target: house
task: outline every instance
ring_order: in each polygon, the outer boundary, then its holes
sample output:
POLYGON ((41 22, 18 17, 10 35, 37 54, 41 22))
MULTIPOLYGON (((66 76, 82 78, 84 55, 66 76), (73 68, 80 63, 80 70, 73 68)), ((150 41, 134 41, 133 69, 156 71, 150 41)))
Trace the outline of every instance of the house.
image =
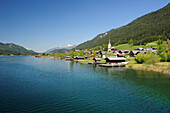
POLYGON ((41 58, 41 55, 37 55, 34 57, 41 58))
POLYGON ((75 55, 74 60, 83 60, 89 58, 87 56, 83 57, 85 56, 76 56, 75 55))
POLYGON ((73 58, 71 56, 67 56, 64 58, 68 61, 73 61, 73 58))
POLYGON ((141 51, 138 53, 146 54, 148 52, 146 51, 141 51))
POLYGON ((129 54, 130 51, 128 50, 119 50, 118 52, 121 54, 129 54))
POLYGON ((124 54, 117 54, 117 57, 124 57, 126 55, 124 54))
POLYGON ((101 58, 93 58, 93 59, 95 62, 96 63, 101 62, 101 58))
POLYGON ((106 51, 100 51, 99 53, 102 58, 105 58, 105 55, 110 52, 106 51))
POLYGON ((91 59, 95 58, 95 56, 91 55, 90 58, 91 59))
POLYGON ((134 51, 130 51, 129 54, 130 57, 134 57, 140 52, 136 50, 132 50, 134 51))
POLYGON ((89 51, 84 51, 84 53, 91 54, 91 52, 89 51))
POLYGON ((156 50, 158 49, 155 47, 151 49, 156 50))
POLYGON ((65 60, 67 58, 71 58, 71 56, 65 56, 65 60))
POLYGON ((89 50, 87 49, 84 50, 85 52, 89 50))
POLYGON ((63 53, 68 54, 69 54, 69 51, 66 51, 63 53))
POLYGON ((100 51, 95 51, 97 55, 98 53, 99 55, 100 51))
POLYGON ((151 48, 145 48, 144 51, 151 52, 152 52, 153 49, 151 48))
POLYGON ((79 54, 80 50, 75 50, 75 54, 77 51, 79 54))
POLYGON ((109 52, 113 52, 117 51, 117 48, 113 47, 111 47, 111 51, 109 52))
POLYGON ((106 63, 107 64, 113 64, 118 63, 125 62, 126 58, 122 58, 121 56, 121 58, 115 57, 107 57, 106 59, 105 57, 106 63))
POLYGON ((139 51, 143 51, 145 49, 141 48, 136 48, 135 50, 139 51))

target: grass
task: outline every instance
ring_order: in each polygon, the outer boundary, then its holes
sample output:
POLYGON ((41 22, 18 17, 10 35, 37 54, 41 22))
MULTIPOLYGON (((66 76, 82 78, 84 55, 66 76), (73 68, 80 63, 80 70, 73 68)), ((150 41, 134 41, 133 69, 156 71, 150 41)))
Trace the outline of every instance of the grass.
POLYGON ((139 70, 146 70, 150 71, 159 72, 163 73, 169 76, 170 74, 170 62, 159 62, 154 65, 148 64, 137 64, 135 60, 133 59, 135 58, 127 58, 127 60, 126 61, 130 63, 127 64, 127 68, 128 67, 139 70))
POLYGON ((120 44, 122 45, 114 46, 119 50, 134 50, 136 48, 146 48, 157 47, 157 45, 146 45, 148 46, 143 45, 135 46, 131 46, 128 44, 120 44))
POLYGON ((128 44, 121 44, 115 47, 116 48, 119 50, 134 50, 135 48, 139 48, 141 46, 131 46, 128 44))
MULTIPOLYGON (((158 41, 155 41, 151 42, 146 45, 130 46, 129 44, 121 44, 117 46, 114 47, 117 48, 119 50, 134 50, 136 48, 140 48, 138 47, 145 48, 158 47, 157 42, 158 41)), ((170 40, 168 41, 163 41, 163 43, 170 42, 170 40)))

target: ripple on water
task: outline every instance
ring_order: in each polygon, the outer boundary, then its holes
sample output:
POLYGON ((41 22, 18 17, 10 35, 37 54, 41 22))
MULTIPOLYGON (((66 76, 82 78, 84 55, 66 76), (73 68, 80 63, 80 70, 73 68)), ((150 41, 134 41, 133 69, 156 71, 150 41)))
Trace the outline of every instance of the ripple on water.
POLYGON ((99 113, 108 112, 162 112, 162 113, 167 112, 170 108, 170 96, 169 91, 170 81, 163 75, 159 73, 130 70, 123 68, 112 68, 94 67, 90 65, 68 62, 64 60, 43 59, 39 59, 31 57, 8 57, 0 59, 0 65, 1 69, 0 74, 0 86, 1 90, 0 95, 0 112, 67 112, 95 112, 99 113))

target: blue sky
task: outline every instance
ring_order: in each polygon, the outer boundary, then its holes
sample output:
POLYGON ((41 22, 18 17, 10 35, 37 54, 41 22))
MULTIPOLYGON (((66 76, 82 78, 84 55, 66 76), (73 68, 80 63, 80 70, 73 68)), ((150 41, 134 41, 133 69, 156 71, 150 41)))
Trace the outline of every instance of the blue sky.
POLYGON ((111 29, 120 27, 127 24, 137 18, 141 16, 151 12, 159 9, 163 7, 169 3, 169 0, 0 0, 0 42, 7 43, 13 43, 18 44, 27 48, 30 48, 36 51, 41 51, 45 50, 50 49, 57 46, 69 44, 79 44, 85 41, 89 40, 93 38, 97 35, 101 33, 105 32, 111 29))

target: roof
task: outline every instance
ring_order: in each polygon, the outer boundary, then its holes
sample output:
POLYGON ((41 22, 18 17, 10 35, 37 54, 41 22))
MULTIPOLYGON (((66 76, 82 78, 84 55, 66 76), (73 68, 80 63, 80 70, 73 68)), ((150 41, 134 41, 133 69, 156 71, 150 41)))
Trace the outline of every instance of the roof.
POLYGON ((100 61, 101 61, 101 58, 93 58, 93 60, 100 61))
POLYGON ((148 51, 140 51, 140 53, 144 54, 148 51))
POLYGON ((129 50, 118 50, 122 52, 128 51, 129 53, 129 50))
POLYGON ((111 48, 116 49, 115 47, 111 47, 111 48))
POLYGON ((117 54, 117 56, 124 56, 126 54, 117 54))
POLYGON ((84 59, 86 57, 80 56, 77 56, 75 57, 74 58, 84 59))
POLYGON ((143 50, 148 51, 152 51, 154 49, 150 48, 146 48, 143 50))
POLYGON ((66 58, 71 58, 71 56, 66 56, 66 58))
POLYGON ((105 54, 109 53, 107 52, 109 51, 103 51, 100 53, 105 54))
POLYGON ((131 52, 135 53, 133 54, 136 54, 140 51, 135 50, 131 52))
POLYGON ((115 60, 126 60, 126 58, 113 57, 108 57, 104 59, 115 60))

